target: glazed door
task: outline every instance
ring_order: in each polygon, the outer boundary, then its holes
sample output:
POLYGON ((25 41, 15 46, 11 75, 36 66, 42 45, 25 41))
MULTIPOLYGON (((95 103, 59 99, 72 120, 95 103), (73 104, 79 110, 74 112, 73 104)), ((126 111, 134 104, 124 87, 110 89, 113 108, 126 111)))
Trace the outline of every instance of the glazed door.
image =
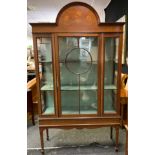
POLYGON ((99 51, 98 44, 98 35, 90 36, 64 36, 59 35, 57 38, 58 48, 58 54, 57 58, 58 62, 58 82, 60 86, 59 87, 59 97, 58 97, 60 105, 59 110, 60 115, 97 115, 98 113, 98 101, 99 103, 98 96, 98 52, 99 51))
POLYGON ((39 105, 40 113, 43 115, 54 115, 56 114, 55 105, 55 94, 54 75, 54 66, 53 59, 54 61, 53 54, 53 48, 51 35, 37 35, 36 39, 36 61, 38 65, 35 66, 37 66, 36 68, 38 72, 37 76, 38 76, 37 80, 38 79, 39 99, 40 104, 39 105))
POLYGON ((103 113, 106 114, 117 114, 119 111, 119 98, 120 92, 119 94, 120 88, 120 81, 119 83, 120 77, 121 59, 121 51, 120 36, 106 35, 104 35, 104 62, 103 69, 104 67, 103 77, 104 81, 103 90, 103 113))

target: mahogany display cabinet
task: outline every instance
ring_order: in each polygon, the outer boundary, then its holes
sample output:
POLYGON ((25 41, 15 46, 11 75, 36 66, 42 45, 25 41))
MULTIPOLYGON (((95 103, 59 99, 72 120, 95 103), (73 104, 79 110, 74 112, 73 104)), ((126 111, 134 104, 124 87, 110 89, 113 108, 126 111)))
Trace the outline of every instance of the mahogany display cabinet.
POLYGON ((101 23, 97 13, 90 5, 80 2, 73 2, 62 8, 58 14, 56 19, 56 23, 31 23, 32 28, 36 70, 38 99, 39 105, 39 125, 42 153, 43 155, 44 153, 43 131, 46 130, 48 135, 48 128, 61 128, 65 129, 78 128, 96 128, 105 126, 114 127, 116 130, 116 142, 115 149, 118 150, 118 142, 120 122, 120 91, 121 69, 122 48, 123 32, 123 23, 101 23))

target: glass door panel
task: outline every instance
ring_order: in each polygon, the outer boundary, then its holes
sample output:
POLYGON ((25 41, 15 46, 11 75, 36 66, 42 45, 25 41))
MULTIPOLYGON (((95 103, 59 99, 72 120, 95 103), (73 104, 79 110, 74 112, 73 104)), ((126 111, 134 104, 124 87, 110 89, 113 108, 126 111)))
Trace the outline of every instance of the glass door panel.
POLYGON ((97 101, 98 103, 97 94, 98 89, 97 82, 98 78, 97 77, 98 51, 98 38, 96 37, 59 37, 59 54, 60 76, 60 81, 61 85, 60 89, 61 97, 61 106, 62 114, 97 114, 97 101))
POLYGON ((51 42, 51 38, 37 38, 37 42, 38 56, 39 69, 40 75, 40 84, 41 96, 42 110, 42 114, 53 114, 55 113, 54 102, 54 92, 53 75, 53 70, 52 53, 51 42))
POLYGON ((117 101, 116 103, 117 97, 117 77, 118 71, 117 64, 118 60, 119 38, 106 37, 104 40, 105 40, 105 45, 104 43, 105 51, 105 56, 104 73, 104 112, 116 112, 116 107, 117 101))

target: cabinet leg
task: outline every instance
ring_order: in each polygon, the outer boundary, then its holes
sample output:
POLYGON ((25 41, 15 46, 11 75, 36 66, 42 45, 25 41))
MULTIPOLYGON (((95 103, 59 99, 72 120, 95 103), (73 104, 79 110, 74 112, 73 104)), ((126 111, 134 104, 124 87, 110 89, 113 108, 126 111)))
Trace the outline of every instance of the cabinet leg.
POLYGON ((116 138, 115 151, 117 152, 118 151, 118 147, 119 137, 119 127, 115 127, 116 133, 116 138))
POLYGON ((48 127, 46 130, 47 139, 49 142, 49 136, 48 127))
POLYGON ((126 127, 126 151, 125 155, 128 155, 128 129, 126 127))
POLYGON ((124 112, 123 105, 121 105, 121 128, 123 128, 123 120, 124 112))
POLYGON ((43 130, 45 129, 39 128, 40 134, 41 147, 41 151, 42 155, 44 155, 44 147, 43 134, 43 130))
POLYGON ((110 137, 112 140, 113 136, 113 127, 111 125, 110 130, 110 137))

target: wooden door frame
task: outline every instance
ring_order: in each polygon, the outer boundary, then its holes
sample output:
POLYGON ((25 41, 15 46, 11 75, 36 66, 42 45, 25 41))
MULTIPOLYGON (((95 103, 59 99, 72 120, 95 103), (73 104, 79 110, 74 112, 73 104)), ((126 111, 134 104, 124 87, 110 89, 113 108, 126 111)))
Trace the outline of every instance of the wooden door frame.
POLYGON ((54 48, 53 35, 52 37, 51 33, 38 33, 40 34, 36 33, 38 34, 33 34, 33 41, 34 51, 35 65, 36 79, 37 85, 38 101, 38 110, 39 116, 48 117, 56 117, 58 115, 57 112, 57 94, 55 81, 56 77, 55 70, 55 63, 54 48), (38 52, 37 42, 37 38, 50 38, 51 46, 52 64, 51 62, 53 73, 53 77, 54 93, 53 98, 54 96, 54 114, 42 114, 42 107, 41 94, 40 85, 41 79, 39 78, 43 75, 40 75, 39 70, 38 52))
MULTIPOLYGON (((104 108, 102 112, 103 112, 102 115, 105 116, 120 116, 120 96, 121 82, 121 78, 122 62, 121 64, 122 60, 122 48, 123 34, 121 33, 117 33, 118 32, 114 33, 103 33, 103 47, 105 47, 105 38, 118 38, 119 40, 118 55, 118 68, 117 83, 117 100, 116 105, 117 103, 116 108, 116 113, 108 113, 110 112, 105 113, 104 110, 104 108)), ((103 59, 105 60, 105 48, 103 48, 104 52, 102 53, 104 53, 104 57, 103 59)), ((103 66, 103 75, 104 73, 104 64, 103 66)), ((103 100, 103 108, 104 106, 104 98, 103 100)), ((104 88, 103 90, 103 97, 104 95, 104 88)), ((103 79, 103 84, 104 82, 104 77, 103 79)), ((105 61, 103 62, 105 63, 105 61)))
POLYGON ((58 109, 58 113, 59 117, 92 117, 101 116, 101 98, 100 100, 101 93, 100 89, 101 83, 100 73, 101 69, 100 69, 101 67, 100 62, 101 64, 100 55, 101 51, 100 44, 100 33, 80 33, 74 32, 76 33, 55 33, 54 37, 55 39, 55 52, 56 58, 55 56, 56 62, 57 78, 57 84, 58 86, 57 91, 58 89, 57 95, 57 99, 59 107, 58 109), (61 88, 60 80, 61 82, 60 77, 60 73, 59 56, 59 45, 58 38, 61 37, 95 37, 95 35, 98 39, 98 62, 97 66, 98 70, 97 76, 98 76, 97 80, 98 84, 97 97, 98 95, 98 104, 97 102, 98 107, 97 114, 62 114, 61 103, 61 93, 60 86, 61 88))

